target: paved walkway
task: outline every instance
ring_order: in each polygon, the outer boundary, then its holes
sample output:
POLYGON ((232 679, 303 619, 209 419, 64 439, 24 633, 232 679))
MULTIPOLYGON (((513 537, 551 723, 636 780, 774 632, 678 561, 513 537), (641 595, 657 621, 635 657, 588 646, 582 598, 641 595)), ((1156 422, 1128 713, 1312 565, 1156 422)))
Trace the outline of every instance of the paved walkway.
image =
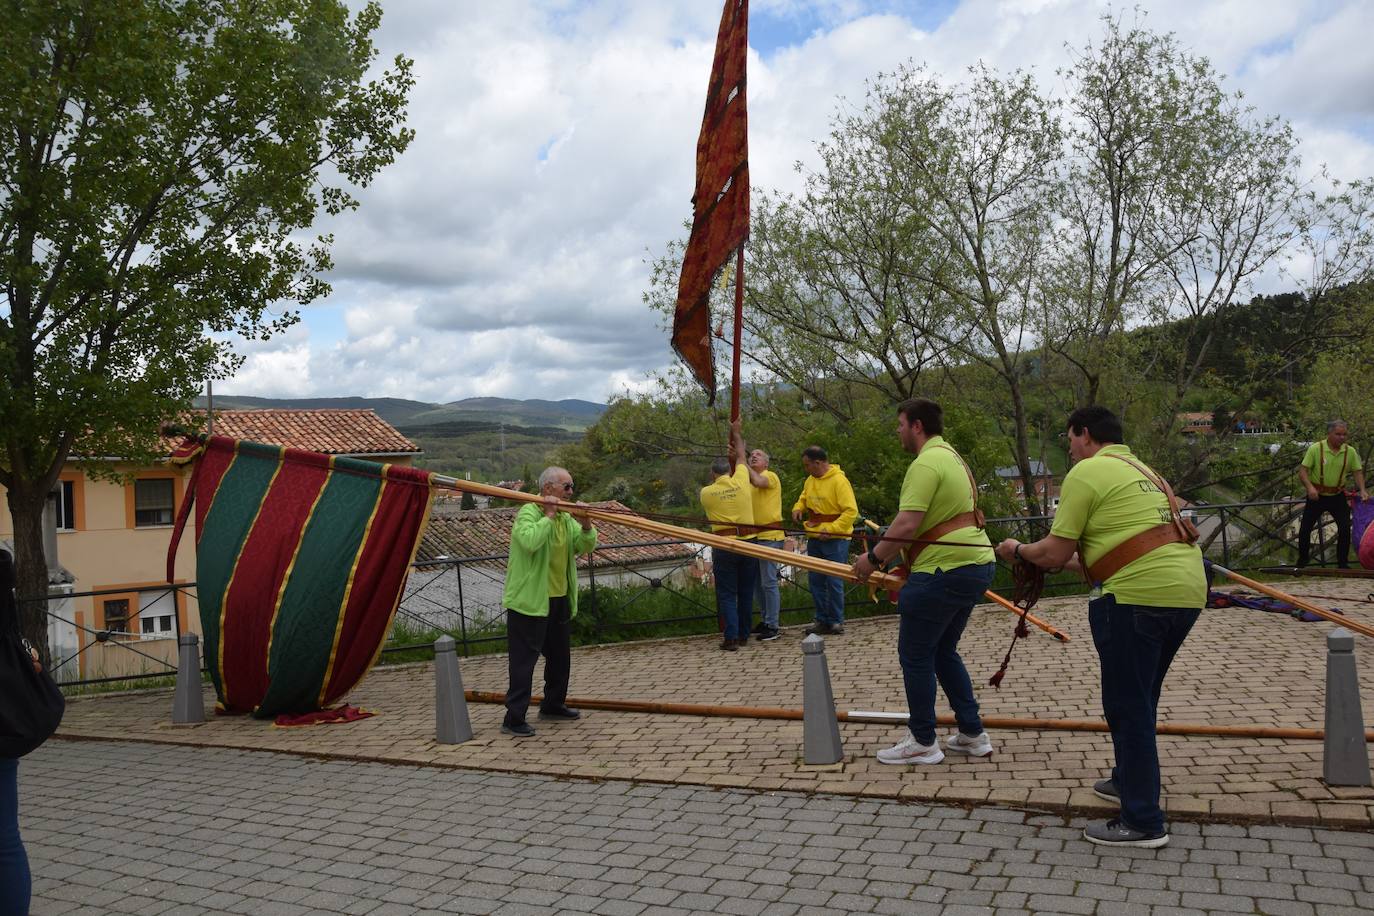
POLYGON ((1080 840, 1081 820, 1005 809, 895 803, 857 797, 560 779, 203 748, 58 740, 21 763, 23 829, 36 875, 34 916, 237 914, 292 916, 319 913, 388 916, 428 913, 528 914, 581 912, 621 916, 688 913, 767 914, 919 913, 946 914, 1047 912, 1125 916, 1142 913, 1366 914, 1374 910, 1374 833, 1291 827, 1175 824, 1173 844, 1163 850, 1101 850, 1080 840))
MULTIPOLYGON (((482 703, 469 706, 477 740, 453 747, 435 744, 433 668, 423 665, 376 669, 349 699, 379 716, 348 725, 283 730, 249 718, 219 718, 193 729, 170 726, 170 691, 80 700, 71 704, 61 734, 76 737, 146 740, 497 771, 736 788, 836 793, 873 798, 1022 806, 1064 814, 1109 810, 1086 788, 1110 768, 1110 740, 1104 733, 994 731, 997 753, 989 760, 948 759, 944 765, 906 769, 876 763, 875 750, 900 738, 902 728, 844 723, 845 763, 816 769, 802 764, 801 723, 591 711, 575 725, 541 725, 535 739, 516 741, 499 733, 502 708, 482 703)), ((1282 615, 1232 609, 1206 611, 1175 663, 1161 700, 1160 717, 1166 721, 1320 728, 1323 722, 1326 623, 1300 623, 1282 615)), ((1321 781, 1321 741, 1164 737, 1160 739, 1167 807, 1174 818, 1368 827, 1374 824, 1374 791, 1326 787, 1321 781)), ((714 638, 699 637, 581 649, 574 653, 572 694, 585 697, 799 708, 801 674, 800 629, 790 629, 781 640, 723 653, 714 638)), ((1036 611, 1074 637, 1064 645, 1036 630, 1018 647, 1002 689, 979 688, 984 714, 1076 719, 1100 717, 1097 664, 1082 598, 1043 601, 1036 611)), ((837 709, 901 711, 905 705, 895 654, 896 618, 851 622, 846 635, 826 640, 837 709)), ((977 610, 961 648, 977 684, 985 684, 1006 650, 1014 619, 990 606, 977 610)), ((1368 581, 1291 580, 1288 589, 1339 606, 1361 620, 1374 621, 1368 581)), ((463 660, 463 681, 469 690, 504 691, 506 677, 504 655, 463 660)), ((1374 643, 1356 637, 1366 717, 1374 716, 1374 643)))

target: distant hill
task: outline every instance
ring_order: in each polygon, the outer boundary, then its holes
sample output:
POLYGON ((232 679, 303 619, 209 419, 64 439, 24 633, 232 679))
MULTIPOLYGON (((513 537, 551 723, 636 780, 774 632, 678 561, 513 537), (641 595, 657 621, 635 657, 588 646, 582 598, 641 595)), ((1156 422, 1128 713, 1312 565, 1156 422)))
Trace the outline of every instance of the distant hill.
MULTIPOLYGON (((215 407, 226 409, 372 409, 384 420, 410 433, 419 432, 420 428, 455 424, 502 424, 520 427, 551 427, 579 433, 595 422, 606 409, 605 405, 577 399, 554 401, 537 399, 523 400, 499 398, 468 398, 444 404, 429 403, 403 399, 350 397, 284 399, 216 394, 215 407)), ((197 398, 197 406, 205 407, 205 398, 197 398)))

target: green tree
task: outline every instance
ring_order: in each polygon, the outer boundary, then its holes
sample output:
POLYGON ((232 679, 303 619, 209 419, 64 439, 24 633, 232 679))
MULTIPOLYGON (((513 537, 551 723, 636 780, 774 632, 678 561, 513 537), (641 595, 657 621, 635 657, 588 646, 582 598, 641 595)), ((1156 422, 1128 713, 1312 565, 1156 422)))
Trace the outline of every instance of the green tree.
MULTIPOLYGON (((231 337, 264 338, 297 320, 293 310, 328 292, 319 274, 330 267, 329 237, 301 238, 321 210, 334 215, 357 206, 348 188, 365 185, 410 144, 413 133, 403 125, 412 62, 398 56, 391 69, 367 79, 381 7, 371 2, 351 18, 342 0, 277 0, 265 4, 229 0, 136 0, 102 4, 75 0, 0 0, 0 351, 0 476, 14 521, 21 595, 47 591, 40 522, 45 498, 72 454, 150 460, 158 453, 160 424, 183 413, 207 379, 226 378, 242 360, 232 350, 231 337)), ((26 635, 47 649, 42 608, 31 606, 23 621, 26 635)))

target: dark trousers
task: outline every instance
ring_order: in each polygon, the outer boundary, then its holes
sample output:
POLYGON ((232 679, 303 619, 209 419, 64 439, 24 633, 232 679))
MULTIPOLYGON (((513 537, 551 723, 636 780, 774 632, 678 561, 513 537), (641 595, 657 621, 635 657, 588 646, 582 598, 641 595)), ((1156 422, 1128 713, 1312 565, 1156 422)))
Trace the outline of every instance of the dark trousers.
MULTIPOLYGON (((813 599, 815 622, 841 626, 844 622, 845 580, 837 577, 808 571, 807 577, 809 588, 813 599)), ((807 540, 807 555, 839 563, 845 563, 848 559, 850 540, 846 538, 823 539, 812 537, 807 540)))
POLYGON ((1344 568, 1349 565, 1349 554, 1351 543, 1351 511, 1349 501, 1344 493, 1320 495, 1316 500, 1308 499, 1305 504, 1298 537, 1299 545, 1298 566, 1306 566, 1309 561, 1311 536, 1323 512, 1329 512, 1336 524, 1338 533, 1337 546, 1337 562, 1339 567, 1344 568))
POLYGON ((928 573, 912 573, 898 595, 899 630, 898 651, 909 712, 909 729, 918 742, 928 746, 936 741, 936 721, 935 704, 937 682, 949 701, 961 733, 974 737, 984 731, 970 677, 956 648, 977 600, 990 585, 996 564, 987 563, 928 573))
POLYGON ((723 638, 731 640, 748 640, 752 629, 752 614, 753 598, 758 579, 758 561, 754 558, 719 548, 712 548, 712 560, 714 587, 718 613, 721 620, 723 638))
POLYGON ((19 834, 17 780, 18 760, 0 759, 0 916, 27 916, 30 902, 31 880, 27 856, 19 834))
POLYGON ((532 694, 532 681, 535 665, 540 656, 544 657, 544 691, 541 709, 556 709, 566 705, 570 673, 570 605, 567 596, 550 598, 548 617, 538 617, 507 609, 509 685, 505 700, 505 725, 515 725, 525 721, 532 694))
POLYGON ((1113 739, 1115 762, 1112 777, 1120 797, 1122 821, 1131 828, 1155 834, 1164 829, 1164 814, 1159 804, 1160 772, 1156 736, 1157 705, 1167 670, 1200 613, 1200 609, 1162 608, 1120 604, 1109 594, 1089 602, 1089 620, 1094 643, 1100 658, 1103 711, 1113 739))

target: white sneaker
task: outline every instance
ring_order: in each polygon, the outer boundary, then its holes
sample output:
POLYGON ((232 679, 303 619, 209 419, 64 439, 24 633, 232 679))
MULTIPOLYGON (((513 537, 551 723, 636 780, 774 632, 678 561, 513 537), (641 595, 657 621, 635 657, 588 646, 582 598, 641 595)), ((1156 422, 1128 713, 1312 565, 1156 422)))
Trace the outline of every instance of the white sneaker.
POLYGON ((938 746, 938 741, 929 745, 922 745, 909 732, 905 739, 895 746, 877 751, 878 762, 895 765, 926 764, 939 764, 945 756, 938 746))
POLYGON ((993 747, 986 731, 972 737, 957 732, 946 739, 946 747, 949 752, 978 757, 990 756, 993 752, 993 747))

